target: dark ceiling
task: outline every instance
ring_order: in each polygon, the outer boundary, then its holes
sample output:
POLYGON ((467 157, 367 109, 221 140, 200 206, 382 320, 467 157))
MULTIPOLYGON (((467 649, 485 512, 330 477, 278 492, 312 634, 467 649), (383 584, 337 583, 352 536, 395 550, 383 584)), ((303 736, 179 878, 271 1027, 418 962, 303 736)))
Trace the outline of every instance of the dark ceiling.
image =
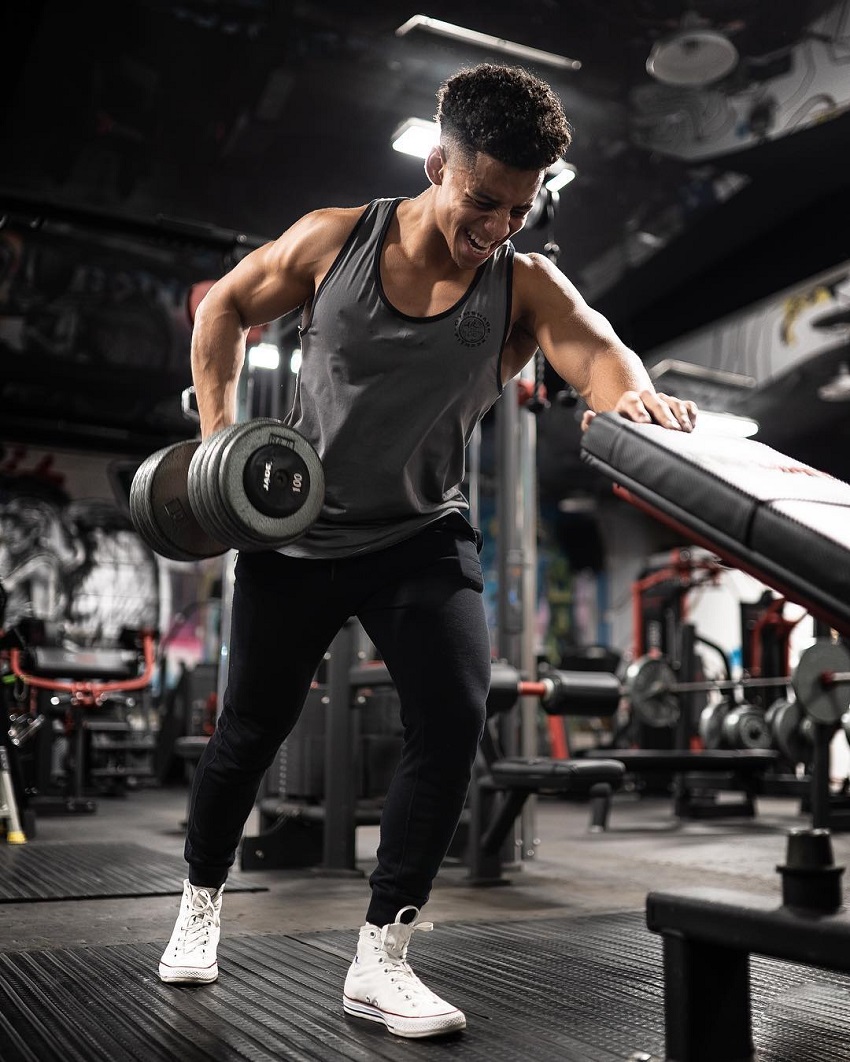
MULTIPOLYGON (((817 19, 845 35, 850 31, 848 0, 697 0, 531 0, 511 5, 429 1, 424 11, 394 3, 292 2, 277 0, 129 0, 67 4, 61 0, 7 4, 0 127, 0 384, 3 438, 142 453, 193 431, 179 416, 177 395, 188 380, 187 292, 193 283, 219 275, 249 248, 278 234, 304 212, 325 205, 357 205, 381 195, 415 195, 425 186, 421 163, 390 150, 390 135, 406 117, 430 118, 438 84, 460 67, 484 60, 517 61, 493 48, 471 47, 420 30, 401 37, 394 30, 417 13, 581 61, 577 72, 524 60, 559 92, 575 131, 570 155, 580 177, 561 194, 553 223, 519 234, 521 251, 557 244, 561 267, 641 352, 850 258, 850 113, 840 108, 781 137, 771 129, 768 87, 792 68, 817 19), (652 45, 682 25, 685 17, 727 35, 741 56, 733 72, 707 89, 685 89, 701 106, 748 94, 753 103, 737 145, 696 128, 690 152, 669 150, 658 138, 692 104, 648 75, 645 64, 652 45), (747 180, 727 202, 717 190, 729 172, 747 180)), ((543 486, 557 494, 571 477, 586 475, 571 458, 576 436, 573 411, 555 406, 540 418, 543 486)))

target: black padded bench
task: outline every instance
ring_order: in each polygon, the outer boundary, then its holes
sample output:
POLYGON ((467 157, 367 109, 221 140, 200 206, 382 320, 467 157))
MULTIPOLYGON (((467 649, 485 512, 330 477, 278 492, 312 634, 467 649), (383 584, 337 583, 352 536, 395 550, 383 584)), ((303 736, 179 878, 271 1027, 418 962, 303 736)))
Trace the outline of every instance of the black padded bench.
POLYGON ((772 750, 732 750, 620 749, 589 749, 582 755, 585 760, 614 760, 623 764, 627 774, 667 774, 683 776, 681 784, 676 784, 674 810, 676 815, 683 818, 701 818, 726 816, 735 814, 753 818, 756 813, 755 798, 761 791, 765 772, 779 761, 779 754, 772 750), (742 799, 736 803, 726 802, 720 803, 700 801, 695 795, 700 775, 729 775, 731 788, 742 793, 742 799))
MULTIPOLYGON (((637 507, 721 556, 727 563, 748 572, 847 637, 850 632, 850 485, 753 440, 728 438, 705 433, 672 431, 653 424, 636 424, 610 412, 596 416, 582 437, 581 456, 587 463, 613 480, 615 491, 637 507)), ((827 825, 830 819, 828 762, 829 732, 815 723, 811 794, 814 825, 827 825)))
POLYGON ((698 431, 684 433, 646 424, 636 424, 609 412, 596 416, 581 439, 581 458, 614 481, 616 491, 637 506, 776 590, 847 636, 850 630, 850 486, 754 440, 725 438, 698 431))
MULTIPOLYGON (((615 481, 615 489, 630 502, 751 574, 847 637, 850 632, 850 486, 755 441, 669 431, 655 425, 637 425, 610 413, 595 417, 582 440, 582 458, 615 481)), ((839 878, 842 870, 819 850, 829 830, 800 831, 803 842, 792 859, 793 832, 789 838, 781 904, 762 896, 717 889, 691 889, 649 893, 646 904, 648 928, 662 935, 664 948, 666 1055, 668 1062, 751 1062, 755 1057, 751 1029, 749 975, 749 953, 850 972, 850 916, 841 906, 839 878)), ((813 808, 820 788, 828 787, 828 731, 817 722, 813 773, 813 808)))

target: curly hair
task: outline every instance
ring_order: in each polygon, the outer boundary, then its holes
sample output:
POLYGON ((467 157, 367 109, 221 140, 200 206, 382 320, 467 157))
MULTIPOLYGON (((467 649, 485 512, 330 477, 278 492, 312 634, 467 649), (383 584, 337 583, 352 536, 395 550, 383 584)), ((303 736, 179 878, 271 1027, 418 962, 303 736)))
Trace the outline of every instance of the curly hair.
POLYGON ((442 84, 437 93, 437 120, 444 138, 469 158, 479 151, 509 166, 524 170, 545 169, 561 157, 571 142, 571 130, 558 97, 548 84, 521 68, 484 63, 453 75, 442 84))

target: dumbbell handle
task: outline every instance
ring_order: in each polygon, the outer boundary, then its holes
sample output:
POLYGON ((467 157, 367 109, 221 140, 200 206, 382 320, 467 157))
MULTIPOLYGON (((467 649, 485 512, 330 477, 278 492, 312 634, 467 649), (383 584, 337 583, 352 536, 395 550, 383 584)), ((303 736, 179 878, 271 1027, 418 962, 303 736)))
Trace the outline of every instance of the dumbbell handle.
POLYGON ((528 696, 545 697, 551 693, 552 689, 552 683, 547 683, 544 681, 520 681, 518 684, 518 691, 520 696, 528 696))

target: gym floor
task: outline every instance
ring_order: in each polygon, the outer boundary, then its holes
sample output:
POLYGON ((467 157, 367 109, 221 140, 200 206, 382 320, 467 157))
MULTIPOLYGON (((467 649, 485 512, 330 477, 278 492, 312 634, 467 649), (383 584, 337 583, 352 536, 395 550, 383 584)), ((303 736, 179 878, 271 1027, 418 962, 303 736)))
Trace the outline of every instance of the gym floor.
MULTIPOLYGON (((433 982, 433 962, 439 960, 441 926, 463 925, 466 934, 533 921, 570 918, 586 915, 642 913, 649 890, 696 885, 716 885, 780 898, 776 864, 784 861, 787 830, 809 825, 797 798, 762 798, 755 819, 732 817, 686 822, 675 819, 670 799, 621 793, 615 796, 607 832, 590 833, 588 806, 539 797, 535 811, 537 855, 507 870, 505 887, 474 887, 467 883, 465 867, 447 865, 437 880, 425 917, 435 922, 436 932, 423 939, 431 964, 427 980, 433 982)), ((19 953, 72 948, 149 944, 153 978, 157 956, 170 933, 178 906, 182 857, 182 823, 186 808, 187 790, 177 787, 138 789, 124 798, 99 797, 95 814, 38 818, 36 834, 26 846, 45 850, 71 844, 139 845, 175 862, 175 895, 0 903, 0 953, 19 953)), ((327 877, 317 870, 272 870, 241 872, 241 880, 265 890, 225 893, 220 958, 226 959, 230 942, 260 934, 274 935, 349 930, 352 951, 368 898, 367 882, 377 838, 377 828, 361 827, 357 833, 358 875, 327 877)), ((850 858, 850 834, 833 835, 835 862, 844 865, 850 858)), ((433 987, 452 999, 450 977, 433 987)), ((580 1059, 603 1056, 578 1053, 545 1056, 580 1059)), ((562 989, 564 1001, 570 999, 569 968, 562 989)), ((328 1046, 327 1060, 346 1057, 328 1046)), ((417 939, 410 951, 416 969, 417 939)), ((652 1005, 661 1012, 660 997, 652 1005)))

